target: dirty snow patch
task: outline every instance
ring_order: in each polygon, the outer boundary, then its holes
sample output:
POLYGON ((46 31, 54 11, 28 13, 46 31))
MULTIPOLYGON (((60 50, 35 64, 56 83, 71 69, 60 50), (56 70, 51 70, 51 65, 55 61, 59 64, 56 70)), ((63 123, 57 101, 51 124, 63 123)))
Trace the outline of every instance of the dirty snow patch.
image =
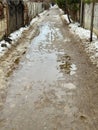
POLYGON ((38 17, 37 17, 33 19, 32 19, 30 23, 30 25, 34 24, 37 20, 38 22, 38 17))
MULTIPOLYGON (((71 33, 74 33, 80 37, 82 39, 84 39, 89 40, 90 38, 90 30, 85 29, 81 27, 78 26, 80 26, 79 23, 71 23, 69 26, 71 31, 73 32, 71 33)), ((93 38, 94 40, 98 38, 97 37, 93 32, 93 38)))
MULTIPOLYGON (((33 25, 37 20, 38 22, 38 17, 34 18, 33 17, 32 21, 31 21, 29 26, 22 27, 18 30, 10 34, 9 38, 12 40, 11 43, 8 42, 4 40, 0 42, 0 57, 4 55, 8 50, 8 48, 9 50, 13 44, 16 44, 17 42, 21 37, 22 33, 26 30, 28 30, 31 25, 33 25), (3 46, 3 47, 2 48, 2 46, 3 46), (12 44, 12 45, 11 45, 11 44, 12 44)), ((43 13, 39 14, 41 17, 45 15, 44 14, 47 12, 45 10, 43 13)))
POLYGON ((91 42, 89 42, 90 36, 90 30, 89 30, 79 27, 79 24, 77 23, 73 24, 71 24, 69 25, 70 29, 72 32, 73 33, 79 36, 82 41, 82 43, 85 48, 85 50, 88 54, 90 58, 94 65, 95 64, 96 64, 98 68, 98 41, 97 37, 93 32, 93 41, 91 42))
POLYGON ((59 8, 57 4, 56 3, 53 7, 50 3, 50 9, 55 9, 59 8))
POLYGON ((28 26, 27 28, 23 27, 25 28, 20 28, 20 29, 11 34, 10 34, 9 38, 14 41, 16 42, 21 36, 21 35, 23 32, 24 31, 28 29, 28 26))
POLYGON ((64 87, 71 90, 74 89, 76 89, 76 86, 75 85, 71 83, 66 83, 68 84, 64 84, 64 87))
POLYGON ((98 49, 98 41, 95 41, 94 44, 95 48, 98 49))
MULTIPOLYGON (((81 28, 79 23, 72 23, 70 24, 69 25, 70 29, 72 33, 77 35, 78 36, 79 36, 82 41, 81 44, 82 42, 82 44, 85 48, 85 50, 88 54, 92 62, 97 65, 98 68, 98 40, 96 34, 93 33, 93 42, 89 42, 90 38, 90 30, 82 28, 82 26, 81 28)), ((68 19, 66 15, 63 15, 63 19, 67 21, 68 23, 68 19)))
MULTIPOLYGON (((66 21, 69 25, 70 22, 69 22, 67 14, 63 15, 62 16, 62 17, 65 21, 66 19, 66 21)), ((72 22, 74 21, 70 18, 71 22, 72 22)))
POLYGON ((59 9, 62 16, 63 14, 64 16, 64 11, 61 9, 59 9))
POLYGON ((72 64, 70 70, 70 75, 74 75, 76 72, 77 68, 75 64, 72 64))

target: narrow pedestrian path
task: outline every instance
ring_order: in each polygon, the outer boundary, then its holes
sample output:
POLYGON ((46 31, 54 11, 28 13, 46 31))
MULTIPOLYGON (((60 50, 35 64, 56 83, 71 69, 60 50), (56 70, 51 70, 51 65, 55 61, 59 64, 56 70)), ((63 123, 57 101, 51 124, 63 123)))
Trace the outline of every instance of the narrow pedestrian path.
POLYGON ((45 15, 41 22, 38 23, 40 31, 39 35, 32 39, 30 44, 26 53, 22 58, 17 68, 9 78, 8 85, 8 91, 6 100, 4 108, 0 114, 0 130, 98 130, 98 75, 98 71, 88 58, 80 42, 79 38, 71 34, 69 30, 67 25, 64 25, 61 19, 59 9, 55 7, 49 10, 45 15))

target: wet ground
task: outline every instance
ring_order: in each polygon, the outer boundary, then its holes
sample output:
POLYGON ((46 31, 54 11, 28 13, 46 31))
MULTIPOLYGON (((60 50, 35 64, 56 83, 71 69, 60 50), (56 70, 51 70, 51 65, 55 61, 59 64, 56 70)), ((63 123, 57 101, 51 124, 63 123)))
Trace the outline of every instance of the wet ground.
POLYGON ((81 45, 81 41, 75 36, 71 34, 69 30, 67 25, 63 24, 62 19, 61 21, 60 13, 58 8, 53 8, 46 13, 43 19, 38 22, 40 32, 38 36, 31 40, 26 52, 24 52, 22 58, 18 58, 15 61, 16 64, 18 64, 16 69, 10 74, 8 74, 7 85, 7 94, 4 106, 0 113, 0 130, 98 130, 98 79, 97 81, 98 74, 98 70, 90 61, 84 50, 84 49, 81 45))

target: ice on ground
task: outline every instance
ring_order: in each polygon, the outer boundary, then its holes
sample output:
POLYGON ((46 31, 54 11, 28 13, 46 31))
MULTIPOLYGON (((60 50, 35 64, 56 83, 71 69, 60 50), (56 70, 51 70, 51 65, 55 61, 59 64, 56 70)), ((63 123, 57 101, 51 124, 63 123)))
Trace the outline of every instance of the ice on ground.
POLYGON ((63 38, 63 37, 59 29, 55 27, 53 27, 50 23, 46 22, 48 23, 43 23, 40 28, 40 33, 37 38, 36 38, 32 41, 34 41, 34 45, 35 44, 39 42, 44 43, 44 44, 50 42, 50 43, 55 40, 55 38, 56 36, 58 40, 64 39, 63 38), (47 41, 47 42, 46 43, 46 41, 47 41))

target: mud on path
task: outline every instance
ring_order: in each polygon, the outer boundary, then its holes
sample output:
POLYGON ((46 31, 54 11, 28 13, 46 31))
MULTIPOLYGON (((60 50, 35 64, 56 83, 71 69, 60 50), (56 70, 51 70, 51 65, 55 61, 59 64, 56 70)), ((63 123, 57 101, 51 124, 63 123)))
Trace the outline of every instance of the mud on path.
POLYGON ((16 44, 12 45, 11 49, 8 50, 4 56, 0 57, 0 111, 3 107, 3 103, 5 102, 7 90, 7 81, 9 76, 10 78, 10 76, 15 69, 15 67, 16 69, 18 65, 21 58, 26 52, 28 46, 29 46, 31 39, 35 37, 37 34, 38 36, 39 31, 38 27, 36 23, 33 23, 35 24, 29 26, 28 30, 25 30, 22 34, 20 39, 16 42, 14 43, 16 44))
POLYGON ((10 72, 7 65, 6 66, 6 61, 2 61, 2 66, 5 62, 5 66, 3 66, 5 74, 8 76, 7 81, 7 94, 6 101, 4 107, 0 113, 0 130, 61 130, 98 130, 98 80, 97 81, 98 75, 98 70, 90 61, 82 46, 81 47, 81 42, 79 38, 71 34, 67 25, 63 24, 60 15, 59 8, 51 8, 45 15, 45 17, 38 22, 38 26, 40 32, 38 36, 31 40, 26 37, 22 42, 24 46, 20 45, 16 47, 20 50, 23 50, 19 56, 16 50, 16 52, 13 51, 9 59, 9 54, 7 62, 11 65, 9 61, 11 60, 12 63, 18 64, 12 74, 5 72, 10 72), (27 52, 24 48, 28 45, 27 52), (20 58, 23 53, 25 55, 20 58), (15 59, 13 58, 15 55, 15 59))

